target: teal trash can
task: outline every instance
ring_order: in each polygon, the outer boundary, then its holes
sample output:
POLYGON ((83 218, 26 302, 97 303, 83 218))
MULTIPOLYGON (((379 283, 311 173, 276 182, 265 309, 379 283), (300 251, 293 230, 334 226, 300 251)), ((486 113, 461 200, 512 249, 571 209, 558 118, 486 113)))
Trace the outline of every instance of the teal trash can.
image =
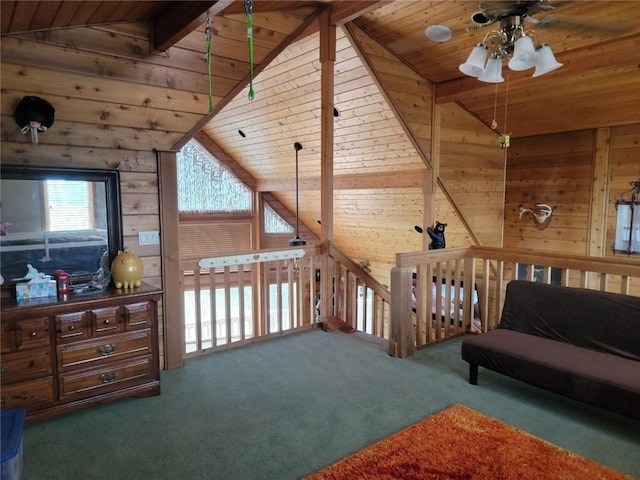
POLYGON ((1 471, 0 480, 20 480, 22 476, 23 460, 23 431, 26 411, 22 408, 3 410, 1 413, 1 471))

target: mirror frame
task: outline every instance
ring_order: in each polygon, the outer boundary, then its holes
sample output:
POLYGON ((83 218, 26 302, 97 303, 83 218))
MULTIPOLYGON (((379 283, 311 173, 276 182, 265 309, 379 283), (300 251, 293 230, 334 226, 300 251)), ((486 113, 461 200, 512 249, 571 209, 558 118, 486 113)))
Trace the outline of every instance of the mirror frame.
MULTIPOLYGON (((121 202, 120 177, 118 170, 105 170, 84 168, 50 167, 43 167, 1 164, 0 169, 0 179, 37 180, 57 179, 66 180, 81 180, 104 183, 105 185, 108 233, 107 231, 109 262, 109 267, 119 250, 123 250, 123 236, 121 202)), ((16 282, 13 282, 5 277, 2 290, 9 288, 13 289, 16 282)))

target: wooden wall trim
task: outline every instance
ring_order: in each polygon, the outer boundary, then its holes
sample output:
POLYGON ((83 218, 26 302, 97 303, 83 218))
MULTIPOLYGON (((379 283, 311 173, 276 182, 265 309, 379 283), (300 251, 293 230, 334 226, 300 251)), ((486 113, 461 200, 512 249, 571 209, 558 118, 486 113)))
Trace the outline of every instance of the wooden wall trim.
POLYGON ((606 248, 607 218, 609 191, 609 183, 611 132, 609 127, 600 128, 595 131, 595 143, 593 169, 593 178, 589 219, 588 244, 588 255, 596 257, 604 257, 606 248))
POLYGON ((158 152, 158 173, 160 204, 161 238, 161 245, 163 262, 162 267, 162 273, 164 290, 163 305, 164 337, 165 369, 170 369, 182 367, 184 363, 183 357, 184 349, 184 322, 182 316, 182 276, 180 271, 179 252, 179 238, 177 168, 177 156, 175 152, 158 152))

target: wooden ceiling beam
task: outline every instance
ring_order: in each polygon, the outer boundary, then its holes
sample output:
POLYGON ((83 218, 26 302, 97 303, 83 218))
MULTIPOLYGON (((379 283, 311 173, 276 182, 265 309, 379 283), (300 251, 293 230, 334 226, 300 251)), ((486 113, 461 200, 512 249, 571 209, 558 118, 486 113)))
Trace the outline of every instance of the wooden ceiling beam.
POLYGON ((355 19, 391 2, 391 0, 343 0, 332 3, 330 15, 330 25, 342 25, 355 19))
MULTIPOLYGON (((381 172, 362 174, 349 174, 335 175, 333 179, 333 190, 348 190, 398 188, 422 188, 423 183, 424 169, 418 170, 394 172, 381 172)), ((263 192, 293 191, 296 187, 294 178, 283 178, 283 179, 260 181, 256 182, 256 190, 263 192)), ((320 190, 320 176, 305 178, 299 179, 299 191, 315 191, 320 190)))
POLYGON ((205 147, 212 156, 231 170, 231 171, 237 178, 254 191, 257 191, 256 185, 256 181, 252 175, 247 171, 230 155, 217 143, 205 134, 200 132, 193 137, 204 147, 205 147))
POLYGON ((232 3, 232 0, 220 0, 216 1, 200 1, 178 2, 169 2, 167 8, 164 9, 152 20, 150 29, 152 33, 152 46, 155 51, 164 52, 199 26, 203 25, 206 20, 207 15, 212 17, 221 12, 232 3))

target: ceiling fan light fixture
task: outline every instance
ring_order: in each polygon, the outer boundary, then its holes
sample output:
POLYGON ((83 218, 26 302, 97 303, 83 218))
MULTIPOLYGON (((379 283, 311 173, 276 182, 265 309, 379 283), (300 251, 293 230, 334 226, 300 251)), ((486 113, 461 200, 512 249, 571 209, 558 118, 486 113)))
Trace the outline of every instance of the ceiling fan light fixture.
POLYGON ((528 36, 522 36, 515 41, 514 46, 514 52, 512 58, 509 60, 508 65, 511 70, 518 71, 522 71, 534 67, 537 63, 539 55, 535 50, 532 38, 528 36))
POLYGON ((563 66, 563 64, 559 63, 555 58, 554 54, 549 46, 545 44, 538 48, 537 51, 538 59, 536 63, 536 67, 532 77, 537 77, 543 75, 559 68, 563 66))
POLYGON ((452 35, 452 30, 446 25, 437 24, 428 26, 425 30, 425 36, 431 40, 440 43, 445 42, 451 39, 452 35))
POLYGON ((502 75, 502 57, 493 57, 488 60, 484 74, 478 77, 478 80, 483 82, 490 83, 501 83, 505 81, 502 75))
POLYGON ((473 49, 465 62, 459 66, 459 70, 466 75, 476 78, 482 76, 485 72, 485 62, 488 50, 485 44, 478 44, 473 49))

